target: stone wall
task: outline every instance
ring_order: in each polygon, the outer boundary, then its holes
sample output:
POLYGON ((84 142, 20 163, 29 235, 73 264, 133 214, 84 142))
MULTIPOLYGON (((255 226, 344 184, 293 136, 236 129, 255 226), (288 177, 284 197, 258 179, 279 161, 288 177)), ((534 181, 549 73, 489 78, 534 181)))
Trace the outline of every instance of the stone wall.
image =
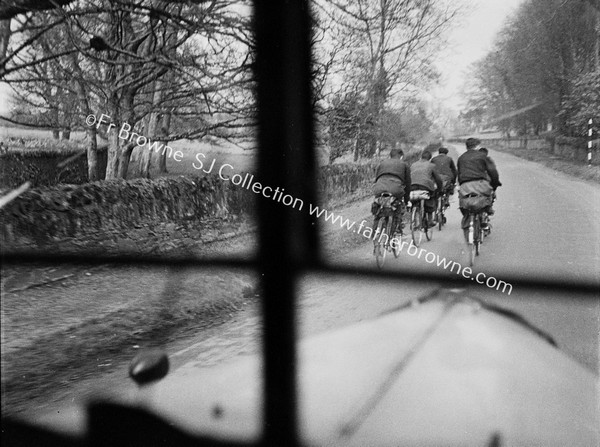
MULTIPOLYGON (((192 223, 199 230, 208 225, 216 226, 206 221, 214 218, 229 219, 251 215, 259 196, 248 189, 223 180, 217 176, 195 177, 180 176, 155 179, 113 180, 75 185, 59 185, 46 188, 34 188, 26 192, 0 211, 0 242, 4 249, 38 248, 49 245, 59 240, 79 238, 86 235, 96 235, 121 230, 125 231, 143 225, 152 225, 168 223, 192 223)), ((333 200, 342 199, 362 191, 365 195, 369 193, 374 174, 374 165, 348 165, 325 166, 319 171, 318 179, 322 205, 326 205, 333 200)))
MULTIPOLYGON (((60 150, 45 150, 25 148, 21 149, 14 149, 0 153, 0 188, 15 188, 28 181, 35 187, 53 186, 59 184, 80 184, 88 182, 88 167, 86 151, 82 149, 60 150), (70 161, 62 166, 61 164, 66 161, 70 161)), ((103 174, 106 170, 107 158, 107 148, 100 148, 98 152, 99 171, 103 174)))
POLYGON ((46 188, 36 188, 28 191, 1 210, 2 230, 0 238, 4 246, 42 245, 56 239, 71 238, 117 229, 128 229, 145 223, 160 222, 178 222, 188 220, 200 220, 207 217, 240 214, 249 210, 252 204, 247 191, 213 178, 161 178, 157 180, 138 179, 129 181, 115 180, 77 185, 62 185, 46 188))

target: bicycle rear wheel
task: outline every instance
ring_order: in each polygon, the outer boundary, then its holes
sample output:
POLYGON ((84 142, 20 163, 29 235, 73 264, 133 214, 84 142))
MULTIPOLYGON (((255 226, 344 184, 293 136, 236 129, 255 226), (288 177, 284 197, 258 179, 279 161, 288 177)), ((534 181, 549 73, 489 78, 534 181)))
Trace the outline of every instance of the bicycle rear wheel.
POLYGON ((479 257, 480 251, 480 247, 483 241, 484 235, 484 231, 482 228, 481 219, 481 215, 480 212, 475 220, 475 255, 479 257))
POLYGON ((444 224, 444 198, 443 196, 439 198, 438 203, 437 215, 438 221, 438 227, 439 231, 441 231, 444 224))
POLYGON ((387 251, 386 247, 384 245, 385 237, 387 229, 388 223, 390 219, 389 217, 382 217, 379 221, 376 229, 374 243, 374 253, 376 260, 377 266, 381 269, 385 263, 385 259, 387 251))
POLYGON ((428 213, 425 212, 425 206, 424 201, 421 201, 421 214, 422 228, 427 240, 431 242, 433 235, 433 226, 430 221, 429 223, 429 218, 428 213))
POLYGON ((467 244, 467 248, 469 257, 469 264, 472 268, 474 265, 475 257, 476 255, 475 250, 476 252, 475 241, 475 219, 473 214, 470 214, 469 219, 469 224, 468 228, 464 229, 465 239, 467 244))
POLYGON ((486 227, 486 229, 482 229, 481 233, 482 235, 481 241, 482 240, 483 242, 484 237, 486 237, 490 235, 491 231, 491 225, 489 217, 489 215, 485 214, 482 219, 482 223, 484 223, 486 227))
MULTIPOLYGON (((395 217, 389 218, 388 233, 389 237, 390 235, 389 245, 395 258, 398 258, 400 254, 400 250, 401 234, 396 232, 396 228, 400 226, 400 222, 397 222, 395 217)), ((397 216, 400 220, 401 220, 401 216, 397 216)))
POLYGON ((420 205, 415 204, 412 208, 411 219, 411 233, 412 241, 415 246, 419 246, 421 242, 422 238, 422 228, 421 209, 420 205))

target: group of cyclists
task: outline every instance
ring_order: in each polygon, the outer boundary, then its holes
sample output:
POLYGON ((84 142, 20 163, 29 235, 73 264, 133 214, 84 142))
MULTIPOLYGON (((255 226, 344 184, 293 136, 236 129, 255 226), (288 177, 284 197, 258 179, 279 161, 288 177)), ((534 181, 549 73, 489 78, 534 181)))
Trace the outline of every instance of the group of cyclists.
MULTIPOLYGON (((493 205, 496 188, 501 186, 498 171, 486 148, 481 148, 481 140, 469 137, 466 141, 466 151, 458 159, 456 164, 449 155, 447 147, 439 147, 436 157, 427 149, 423 151, 419 159, 410 166, 404 160, 404 152, 399 149, 392 149, 389 158, 382 161, 377 169, 373 192, 376 198, 385 193, 391 194, 396 198, 395 220, 397 224, 396 233, 403 233, 402 215, 405 209, 412 207, 410 191, 427 191, 430 198, 424 201, 427 223, 429 227, 435 226, 437 217, 436 211, 438 199, 445 194, 454 195, 456 182, 459 184, 460 207, 463 217, 461 225, 463 229, 467 226, 468 210, 460 206, 463 198, 476 196, 482 200, 482 210, 489 215, 494 214, 493 205)), ((378 213, 374 212, 376 221, 374 227, 377 226, 378 213)))

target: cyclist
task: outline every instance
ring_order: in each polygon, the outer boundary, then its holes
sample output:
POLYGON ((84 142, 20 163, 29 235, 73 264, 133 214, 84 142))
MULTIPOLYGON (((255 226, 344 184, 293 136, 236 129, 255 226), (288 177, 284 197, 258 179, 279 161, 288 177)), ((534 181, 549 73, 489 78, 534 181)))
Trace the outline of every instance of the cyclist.
MULTIPOLYGON (((494 191, 492 195, 492 203, 489 207, 487 211, 489 215, 493 215, 495 212, 493 209, 493 204, 496 198, 496 192, 494 188, 494 191)), ((494 167, 495 168, 496 167, 495 163, 489 155, 489 152, 487 148, 483 147, 482 146, 479 150, 479 151, 485 154, 494 167)))
MULTIPOLYGON (((489 214, 493 214, 493 209, 491 209, 492 197, 497 187, 501 185, 498 172, 495 165, 484 151, 480 151, 481 140, 475 138, 467 138, 466 143, 467 151, 460 156, 457 163, 458 173, 458 182, 460 186, 460 195, 463 196, 472 193, 489 197, 489 205, 483 210, 489 214)), ((463 215, 462 228, 468 228, 468 211, 460 208, 463 215)))
POLYGON ((438 172, 436 165, 431 162, 432 154, 428 150, 424 150, 420 159, 412 164, 410 169, 411 181, 411 190, 427 190, 430 194, 430 199, 425 201, 425 210, 430 227, 436 225, 434 214, 436 203, 435 191, 442 191, 443 186, 443 182, 442 178, 438 172))
POLYGON ((493 166, 496 167, 495 163, 489 155, 489 151, 487 148, 483 147, 482 147, 478 150, 483 153, 484 153, 493 166))
MULTIPOLYGON (((373 193, 376 197, 383 193, 391 193, 397 200, 402 201, 404 198, 404 203, 408 203, 410 192, 408 185, 411 185, 411 180, 410 169, 407 163, 403 160, 404 154, 401 149, 392 149, 390 152, 390 158, 383 160, 377 168, 375 182, 373 188, 373 193)), ((397 206, 395 210, 395 220, 397 227, 402 221, 402 206, 397 206)), ((375 227, 378 220, 377 211, 374 206, 372 210, 375 217, 375 227)))
POLYGON ((449 194, 454 194, 454 188, 456 180, 457 172, 456 166, 453 159, 448 155, 448 149, 444 147, 440 147, 438 150, 438 155, 432 158, 432 163, 434 163, 437 167, 438 172, 442 178, 444 182, 444 190, 448 190, 449 194))
POLYGON ((457 172, 454 160, 448 155, 448 149, 444 147, 440 147, 438 150, 438 155, 432 158, 432 162, 436 165, 439 173, 442 178, 444 184, 443 191, 450 195, 454 194, 457 172))

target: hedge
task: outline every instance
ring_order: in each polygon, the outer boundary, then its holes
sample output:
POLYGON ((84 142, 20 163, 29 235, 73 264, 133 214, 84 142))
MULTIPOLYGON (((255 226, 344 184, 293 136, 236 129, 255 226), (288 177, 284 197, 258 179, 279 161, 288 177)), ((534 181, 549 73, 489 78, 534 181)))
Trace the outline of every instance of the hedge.
MULTIPOLYGON (((29 180, 33 187, 52 186, 59 184, 82 184, 88 182, 88 171, 87 154, 84 149, 76 148, 66 148, 58 150, 43 148, 16 148, 0 153, 0 188, 14 188, 29 180), (74 156, 74 159, 62 167, 58 165, 74 156)), ((98 151, 98 165, 100 172, 105 172, 107 163, 107 147, 100 147, 98 151)))
MULTIPOLYGON (((201 177, 165 177, 154 180, 143 179, 113 180, 75 185, 59 185, 46 188, 34 188, 26 192, 0 211, 1 226, 0 241, 5 248, 41 246, 66 238, 77 238, 86 234, 96 234, 120 229, 125 230, 146 224, 194 221, 201 230, 203 220, 215 217, 229 218, 251 214, 257 195, 250 190, 223 180, 216 175, 201 177)), ((322 206, 334 199, 343 199, 359 191, 368 192, 373 181, 375 164, 358 165, 348 164, 327 166, 320 169, 318 180, 322 206)))

